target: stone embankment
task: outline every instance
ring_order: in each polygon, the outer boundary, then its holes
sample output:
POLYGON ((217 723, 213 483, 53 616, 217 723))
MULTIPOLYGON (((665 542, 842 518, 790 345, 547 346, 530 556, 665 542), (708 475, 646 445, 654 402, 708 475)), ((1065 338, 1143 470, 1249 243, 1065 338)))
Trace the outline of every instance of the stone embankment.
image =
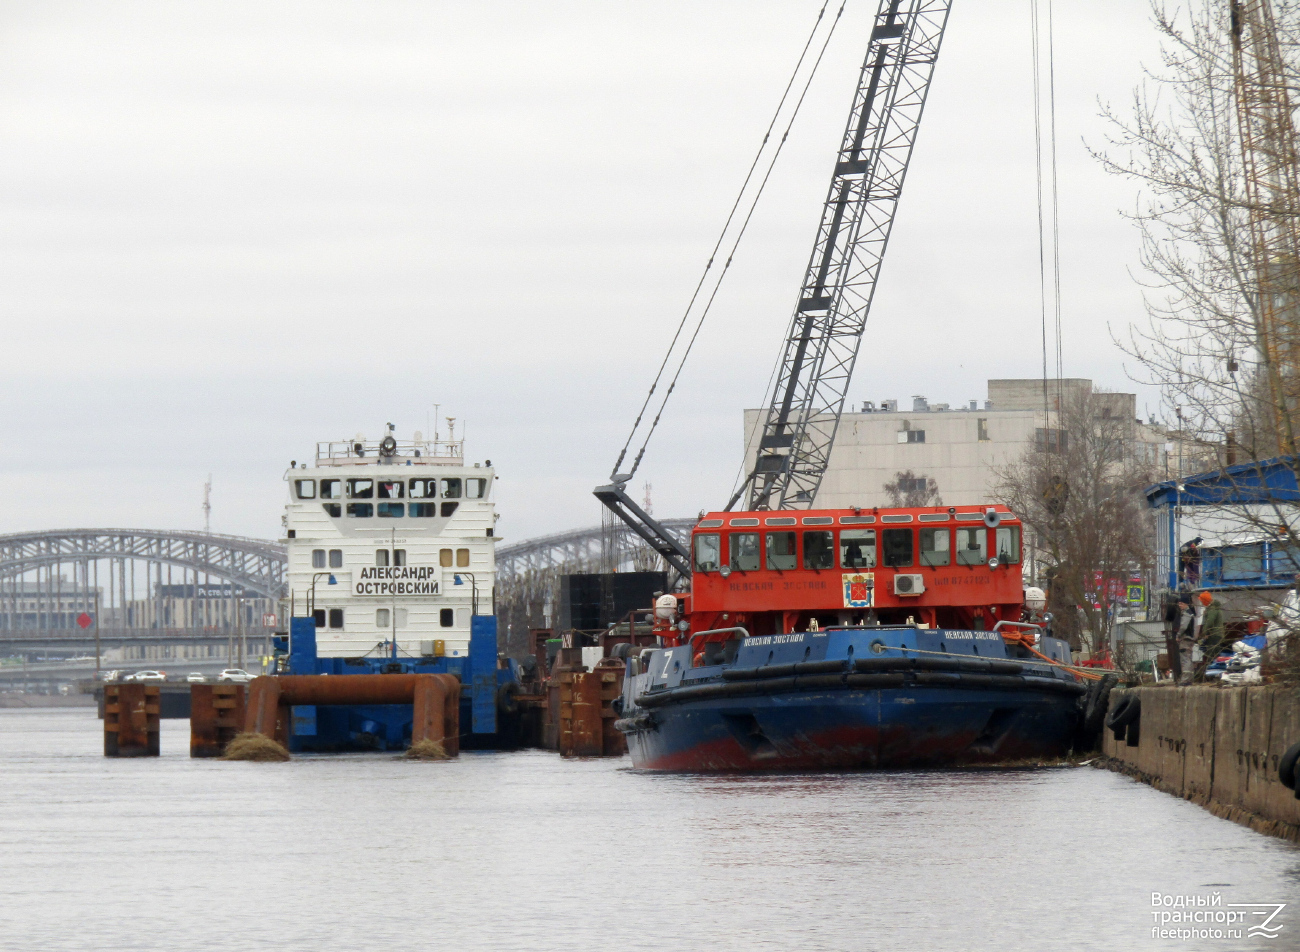
POLYGON ((1279 781, 1278 764, 1287 748, 1300 741, 1300 692, 1295 687, 1274 685, 1232 687, 1202 686, 1178 687, 1170 685, 1112 691, 1110 710, 1114 712, 1125 694, 1134 694, 1141 699, 1136 746, 1129 746, 1128 739, 1115 740, 1111 729, 1104 732, 1102 765, 1142 780, 1157 788, 1186 798, 1221 816, 1265 833, 1300 843, 1300 799, 1279 781))

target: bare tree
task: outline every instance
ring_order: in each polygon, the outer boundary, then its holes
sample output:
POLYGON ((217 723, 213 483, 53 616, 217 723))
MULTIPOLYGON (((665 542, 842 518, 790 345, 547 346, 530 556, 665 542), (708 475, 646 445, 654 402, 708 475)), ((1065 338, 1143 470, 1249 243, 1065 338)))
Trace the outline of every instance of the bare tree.
POLYGON ((889 498, 889 506, 897 508, 914 508, 943 505, 936 481, 923 475, 917 475, 911 470, 896 472, 893 481, 883 484, 883 489, 889 498))
POLYGON ((1049 608, 1056 619, 1054 633, 1093 653, 1109 643, 1115 608, 1108 594, 1113 584, 1122 586, 1131 574, 1144 571, 1151 565, 1152 520, 1141 491, 1152 479, 1153 461, 1137 437, 1137 421, 1109 413, 1110 403, 1101 392, 1076 391, 1061 394, 1045 439, 999 473, 994 496, 1020 517, 1033 537, 1035 557, 1048 581, 1049 608))

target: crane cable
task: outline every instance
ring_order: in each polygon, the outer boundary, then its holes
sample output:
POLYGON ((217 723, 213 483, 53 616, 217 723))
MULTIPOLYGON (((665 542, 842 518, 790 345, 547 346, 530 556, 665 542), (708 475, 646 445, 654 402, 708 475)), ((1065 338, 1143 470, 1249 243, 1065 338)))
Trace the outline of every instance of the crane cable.
MULTIPOLYGON (((812 45, 831 0, 825 0, 818 14, 757 151, 668 348, 611 473, 611 478, 618 478, 618 472, 636 435, 708 277, 771 137, 812 45)), ((847 0, 842 0, 766 169, 712 289, 661 402, 638 450, 632 466, 626 475, 629 479, 637 470, 649 442, 659 423, 663 411, 733 260, 734 254, 746 231, 814 77, 847 4, 847 0)))
POLYGON ((1030 0, 1031 37, 1036 178, 1036 190, 1040 279, 1040 313, 1045 429, 1050 411, 1048 337, 1049 314, 1048 289, 1048 216, 1044 208, 1045 191, 1050 193, 1051 295, 1051 323, 1053 327, 1055 375, 1059 400, 1063 366, 1058 171, 1053 17, 1051 0, 1030 0), (1047 111, 1047 188, 1044 184, 1044 132, 1043 125, 1044 97, 1047 111), (1046 51, 1041 50, 1045 24, 1046 51), (1040 12, 1040 1, 1046 13, 1040 12))

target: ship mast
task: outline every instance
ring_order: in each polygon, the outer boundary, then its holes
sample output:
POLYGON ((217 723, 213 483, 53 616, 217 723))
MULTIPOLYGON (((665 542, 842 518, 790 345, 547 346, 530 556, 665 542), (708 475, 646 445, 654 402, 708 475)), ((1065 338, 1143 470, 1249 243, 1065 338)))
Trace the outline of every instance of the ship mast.
POLYGON ((1245 174, 1245 191, 1250 223, 1250 256, 1258 288, 1255 309, 1256 335, 1278 453, 1294 455, 1297 447, 1293 416, 1300 397, 1300 329, 1297 325, 1297 309, 1300 305, 1300 166, 1285 69, 1270 0, 1230 0, 1231 26, 1236 107, 1245 174))
POLYGON ((730 509, 748 492, 748 509, 811 507, 825 472, 848 389, 940 47, 951 0, 881 0, 850 116, 836 161, 815 244, 791 320, 773 391, 763 416, 755 464, 726 508, 730 509))

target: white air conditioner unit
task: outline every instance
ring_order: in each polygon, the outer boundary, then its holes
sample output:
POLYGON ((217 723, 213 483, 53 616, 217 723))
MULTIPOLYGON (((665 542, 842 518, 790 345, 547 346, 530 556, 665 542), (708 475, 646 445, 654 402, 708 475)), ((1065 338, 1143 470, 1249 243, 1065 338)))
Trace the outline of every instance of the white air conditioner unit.
POLYGON ((899 574, 894 576, 894 594, 900 596, 919 596, 925 592, 924 577, 919 574, 899 574))

